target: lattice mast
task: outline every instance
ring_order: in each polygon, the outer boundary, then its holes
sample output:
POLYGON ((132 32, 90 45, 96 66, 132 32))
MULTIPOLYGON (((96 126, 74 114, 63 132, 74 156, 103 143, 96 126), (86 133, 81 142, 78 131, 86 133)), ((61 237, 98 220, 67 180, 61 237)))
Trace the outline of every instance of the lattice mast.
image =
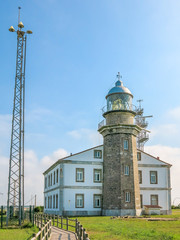
POLYGON ((137 139, 137 148, 143 151, 144 151, 144 147, 145 143, 149 140, 149 134, 147 133, 151 132, 147 130, 148 122, 147 123, 146 118, 150 118, 154 116, 151 115, 147 116, 143 116, 144 110, 141 105, 142 99, 140 99, 136 101, 140 103, 139 104, 138 108, 136 108, 136 112, 135 123, 138 125, 142 128, 141 132, 138 134, 137 139))
POLYGON ((24 216, 24 117, 25 95, 25 78, 26 48, 26 44, 27 34, 33 33, 29 29, 27 32, 21 30, 25 27, 20 20, 20 8, 19 6, 18 26, 18 30, 16 31, 12 25, 9 29, 10 32, 16 32, 17 34, 17 45, 16 68, 15 84, 14 93, 13 111, 12 122, 11 142, 10 151, 9 169, 8 188, 7 213, 7 226, 8 222, 10 216, 11 217, 15 212, 18 212, 19 221, 19 225, 21 225, 21 221, 24 216))

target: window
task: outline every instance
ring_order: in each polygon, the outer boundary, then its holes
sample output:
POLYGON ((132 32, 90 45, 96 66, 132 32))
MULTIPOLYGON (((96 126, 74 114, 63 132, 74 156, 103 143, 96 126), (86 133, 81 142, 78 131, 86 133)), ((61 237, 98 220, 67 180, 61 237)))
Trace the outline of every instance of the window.
POLYGON ((50 208, 50 197, 48 195, 48 208, 50 208))
POLYGON ((52 208, 52 196, 50 196, 50 208, 52 208))
POLYGON ((45 188, 47 188, 47 177, 45 177, 45 188))
POLYGON ((54 173, 54 183, 52 184, 55 184, 55 170, 54 173))
POLYGON ((48 177, 48 188, 50 185, 50 174, 48 177))
POLYGON ((45 210, 47 206, 46 205, 46 200, 47 200, 45 196, 45 210))
POLYGON ((151 205, 158 205, 158 195, 151 195, 151 205))
POLYGON ((129 175, 129 165, 125 165, 124 168, 124 175, 129 175))
POLYGON ((94 158, 102 158, 102 151, 100 150, 94 150, 94 158))
POLYGON ((150 183, 153 184, 157 184, 157 171, 150 171, 150 183))
POLYGON ((140 205, 142 209, 143 207, 143 196, 144 195, 140 194, 140 205))
POLYGON ((142 171, 140 170, 138 171, 139 179, 139 184, 142 184, 142 171))
POLYGON ((100 208, 101 206, 101 195, 94 194, 94 208, 100 208))
POLYGON ((140 161, 141 161, 141 153, 139 152, 137 152, 137 160, 140 161))
POLYGON ((128 150, 128 140, 124 140, 123 143, 123 148, 124 150, 128 150))
POLYGON ((84 208, 84 194, 76 194, 76 198, 75 205, 76 208, 84 208))
POLYGON ((130 192, 125 192, 125 202, 130 202, 130 192))
POLYGON ((56 209, 58 209, 58 194, 56 194, 56 209))
POLYGON ((53 208, 55 208, 55 195, 53 195, 53 208))
POLYGON ((76 182, 84 182, 84 168, 76 168, 76 182))
POLYGON ((51 181, 50 186, 52 186, 52 172, 51 175, 51 181))
POLYGON ((94 169, 94 182, 101 182, 102 176, 101 178, 102 174, 102 170, 100 169, 94 169))
POLYGON ((56 183, 58 183, 58 181, 59 175, 58 177, 59 173, 59 170, 57 168, 56 175, 56 183))

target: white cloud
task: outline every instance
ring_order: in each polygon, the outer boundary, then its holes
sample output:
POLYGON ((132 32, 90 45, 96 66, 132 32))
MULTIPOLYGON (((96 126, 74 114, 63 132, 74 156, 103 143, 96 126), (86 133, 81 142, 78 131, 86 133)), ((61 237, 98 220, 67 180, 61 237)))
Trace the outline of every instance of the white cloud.
POLYGON ((55 151, 49 156, 44 156, 41 160, 41 164, 43 171, 47 169, 49 167, 59 159, 60 159, 68 155, 68 152, 66 150, 62 149, 59 149, 55 151))
MULTIPOLYGON (((46 169, 50 166, 60 158, 64 157, 68 154, 67 153, 64 149, 59 149, 55 151, 49 156, 45 156, 41 159, 39 160, 36 154, 33 150, 29 150, 25 151, 25 204, 31 204, 31 202, 34 204, 34 200, 30 201, 31 198, 35 196, 36 193, 37 197, 37 205, 42 205, 43 203, 43 187, 44 183, 43 172, 46 169)), ((3 203, 5 206, 7 203, 7 198, 8 180, 9 158, 8 158, 4 156, 0 156, 0 172, 1 170, 0 179, 0 192, 3 193, 3 196, 0 195, 0 205, 3 203)))
MULTIPOLYGON (((180 179, 180 148, 166 146, 160 145, 155 145, 153 146, 147 146, 145 147, 145 151, 153 155, 154 156, 159 156, 161 160, 162 160, 168 163, 172 164, 171 171, 171 177, 172 195, 172 204, 175 198, 180 198, 180 191, 179 185, 180 179)), ((176 204, 180 203, 180 199, 179 200, 174 203, 176 204)))

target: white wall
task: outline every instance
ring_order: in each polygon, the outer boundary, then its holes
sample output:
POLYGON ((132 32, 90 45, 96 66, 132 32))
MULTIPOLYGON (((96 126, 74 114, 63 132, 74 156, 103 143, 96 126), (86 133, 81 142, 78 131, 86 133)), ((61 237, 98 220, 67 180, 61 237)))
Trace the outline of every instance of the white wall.
POLYGON ((93 180, 94 169, 102 169, 102 165, 97 165, 77 164, 64 164, 64 186, 102 186, 102 183, 94 183, 93 180), (76 168, 84 168, 84 182, 76 182, 76 168))
POLYGON ((139 168, 137 169, 142 171, 142 184, 140 184, 140 187, 145 187, 158 188, 156 187, 166 188, 168 187, 168 183, 167 168, 163 167, 155 167, 157 168, 153 167, 154 168, 150 167, 137 167, 139 168), (157 182, 159 183, 155 184, 151 184, 150 181, 150 171, 157 171, 157 182))
POLYGON ((94 208, 93 203, 93 194, 102 194, 102 191, 98 189, 65 189, 64 192, 64 209, 67 211, 93 211, 100 210, 100 208, 94 208), (84 208, 76 208, 75 205, 75 195, 77 194, 84 194, 84 208))

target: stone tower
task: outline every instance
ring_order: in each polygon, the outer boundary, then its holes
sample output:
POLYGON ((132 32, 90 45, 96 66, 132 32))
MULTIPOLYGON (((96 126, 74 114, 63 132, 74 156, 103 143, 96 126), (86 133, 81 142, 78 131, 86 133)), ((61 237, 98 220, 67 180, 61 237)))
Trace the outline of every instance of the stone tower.
POLYGON ((118 73, 118 80, 113 88, 108 93, 106 97, 107 101, 107 105, 103 115, 105 119, 106 123, 97 130, 102 134, 104 141, 104 153, 103 160, 104 158, 103 173, 103 199, 102 214, 110 216, 137 215, 141 215, 140 199, 140 195, 138 173, 136 138, 141 129, 140 127, 134 124, 135 113, 132 106, 132 100, 133 96, 128 88, 124 87, 122 81, 120 81, 120 74, 118 73))

